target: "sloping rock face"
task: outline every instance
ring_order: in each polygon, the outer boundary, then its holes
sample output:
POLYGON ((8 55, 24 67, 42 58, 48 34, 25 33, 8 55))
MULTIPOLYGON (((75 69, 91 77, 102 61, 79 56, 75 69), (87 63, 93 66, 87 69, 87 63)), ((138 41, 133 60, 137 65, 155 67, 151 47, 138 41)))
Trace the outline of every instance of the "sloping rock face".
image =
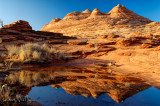
POLYGON ((82 11, 82 13, 85 13, 90 14, 92 11, 88 9, 84 10, 86 11, 82 11))
POLYGON ((160 28, 160 24, 158 23, 152 22, 152 21, 137 14, 123 6, 119 4, 119 5, 116 6, 108 13, 101 12, 101 11, 97 9, 97 8, 92 11, 88 9, 84 11, 80 12, 76 11, 68 14, 62 19, 53 22, 54 19, 49 23, 44 26, 41 30, 44 31, 55 32, 62 33, 68 36, 75 36, 81 38, 87 38, 92 37, 94 38, 96 36, 108 34, 114 34, 118 33, 120 35, 127 36, 129 33, 133 35, 136 33, 134 32, 138 32, 143 35, 143 34, 147 34, 151 32, 156 33, 160 28), (140 30, 143 29, 145 30, 140 30))
POLYGON ((150 20, 139 15, 130 10, 129 11, 126 7, 122 6, 120 4, 116 6, 108 13, 110 13, 110 17, 114 18, 112 19, 116 19, 119 20, 115 23, 118 24, 125 24, 134 25, 138 25, 147 24, 151 22, 150 20))
POLYGON ((105 13, 103 13, 97 8, 95 8, 92 12, 90 16, 90 17, 94 17, 98 16, 105 15, 105 13))
MULTIPOLYGON (((42 31, 38 31, 32 30, 32 28, 27 21, 18 20, 17 22, 13 22, 12 24, 6 25, 5 25, 1 28, 0 29, 0 37, 3 42, 8 42, 22 40, 29 42, 38 41, 38 42, 44 40, 49 40, 62 39, 60 40, 66 39, 70 39, 71 37, 71 39, 74 37, 64 36, 62 35, 64 34, 51 32, 42 31)), ((56 19, 52 21, 55 22, 57 22, 61 19, 57 18, 56 19)))
POLYGON ((6 29, 19 30, 32 30, 32 28, 27 21, 19 20, 16 22, 14 22, 8 25, 5 25, 1 28, 6 29))

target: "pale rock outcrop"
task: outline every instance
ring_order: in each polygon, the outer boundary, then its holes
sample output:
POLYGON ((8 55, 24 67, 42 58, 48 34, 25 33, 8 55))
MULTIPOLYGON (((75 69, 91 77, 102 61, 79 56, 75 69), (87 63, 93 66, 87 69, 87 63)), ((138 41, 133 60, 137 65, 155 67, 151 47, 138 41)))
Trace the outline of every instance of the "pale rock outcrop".
POLYGON ((95 8, 92 12, 90 16, 91 17, 102 15, 104 14, 97 8, 95 8))
POLYGON ((125 36, 129 36, 128 34, 134 35, 135 33, 139 33, 140 35, 144 35, 150 33, 151 31, 154 33, 159 34, 160 32, 160 31, 156 31, 160 28, 156 28, 156 30, 153 30, 155 29, 151 27, 155 27, 160 26, 158 23, 151 23, 154 22, 150 20, 137 14, 123 6, 119 4, 119 5, 116 6, 108 13, 101 12, 100 10, 96 8, 92 11, 88 9, 84 11, 80 12, 77 11, 67 14, 62 20, 58 21, 51 22, 45 25, 41 30, 44 31, 54 32, 58 33, 62 33, 68 36, 74 36, 80 38, 95 38, 100 35, 118 34, 119 35, 125 36), (134 25, 134 29, 133 27, 134 25))
POLYGON ((81 13, 85 13, 90 14, 92 11, 88 9, 86 9, 86 10, 81 12, 81 13))

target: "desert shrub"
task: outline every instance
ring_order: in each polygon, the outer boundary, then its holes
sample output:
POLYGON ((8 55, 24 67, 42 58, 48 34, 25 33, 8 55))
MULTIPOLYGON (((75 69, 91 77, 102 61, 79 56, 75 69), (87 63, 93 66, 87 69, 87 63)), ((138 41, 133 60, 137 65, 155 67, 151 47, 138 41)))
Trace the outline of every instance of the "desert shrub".
POLYGON ((14 62, 12 61, 4 61, 4 65, 7 70, 11 69, 12 66, 14 62))
POLYGON ((7 70, 11 69, 11 68, 14 63, 13 61, 6 61, 5 59, 7 56, 7 54, 3 53, 0 55, 0 66, 1 68, 5 68, 7 70))
POLYGON ((55 52, 56 52, 54 48, 50 48, 48 45, 44 44, 42 46, 36 43, 28 43, 23 45, 22 45, 18 47, 13 45, 8 46, 6 47, 8 51, 8 54, 7 59, 13 61, 28 62, 34 61, 39 62, 48 62, 52 59, 52 55, 53 57, 55 52))
POLYGON ((1 84, 0 87, 0 96, 1 94, 0 99, 0 103, 4 103, 4 101, 11 99, 11 95, 10 97, 11 94, 11 91, 10 86, 9 88, 7 84, 2 85, 4 84, 1 84))
POLYGON ((0 92, 1 90, 0 95, 1 95, 0 98, 0 106, 11 106, 20 105, 24 104, 22 105, 27 105, 27 101, 24 102, 24 100, 27 100, 24 96, 18 93, 15 89, 11 87, 6 84, 2 85, 4 84, 0 84, 0 92))

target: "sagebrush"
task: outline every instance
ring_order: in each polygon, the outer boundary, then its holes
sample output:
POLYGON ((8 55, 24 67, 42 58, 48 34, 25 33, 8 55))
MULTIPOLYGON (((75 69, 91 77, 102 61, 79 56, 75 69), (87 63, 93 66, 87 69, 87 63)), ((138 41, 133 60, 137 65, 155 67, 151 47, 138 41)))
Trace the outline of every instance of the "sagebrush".
POLYGON ((40 45, 36 43, 28 43, 23 45, 22 45, 19 47, 12 45, 6 47, 8 51, 8 54, 7 59, 13 61, 29 62, 33 61, 42 62, 46 62, 50 61, 56 52, 56 50, 55 49, 50 47, 46 44, 40 45))

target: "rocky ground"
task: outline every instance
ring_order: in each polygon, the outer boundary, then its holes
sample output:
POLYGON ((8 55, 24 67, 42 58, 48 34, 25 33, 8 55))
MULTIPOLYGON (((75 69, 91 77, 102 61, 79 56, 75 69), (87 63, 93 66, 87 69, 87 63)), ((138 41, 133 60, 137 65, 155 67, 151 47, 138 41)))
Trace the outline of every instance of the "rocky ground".
MULTIPOLYGON (((116 65, 115 71, 116 70, 144 78, 146 80, 154 86, 158 87, 159 88, 160 87, 159 82, 160 84, 159 74, 160 76, 159 67, 159 43, 157 44, 150 43, 149 44, 148 39, 142 39, 136 43, 131 44, 133 43, 124 40, 123 43, 121 40, 116 42, 113 41, 110 45, 109 43, 111 42, 110 40, 106 40, 106 43, 104 39, 95 39, 96 42, 100 41, 102 45, 98 46, 98 50, 97 47, 95 51, 94 51, 95 47, 93 49, 94 52, 89 53, 90 54, 84 55, 83 55, 85 58, 78 59, 67 62, 66 65, 74 65, 72 64, 82 67, 107 67, 108 61, 109 63, 111 59, 116 65)), ((88 47, 88 45, 85 46, 88 47)), ((112 38, 115 39, 117 38, 112 38)))

